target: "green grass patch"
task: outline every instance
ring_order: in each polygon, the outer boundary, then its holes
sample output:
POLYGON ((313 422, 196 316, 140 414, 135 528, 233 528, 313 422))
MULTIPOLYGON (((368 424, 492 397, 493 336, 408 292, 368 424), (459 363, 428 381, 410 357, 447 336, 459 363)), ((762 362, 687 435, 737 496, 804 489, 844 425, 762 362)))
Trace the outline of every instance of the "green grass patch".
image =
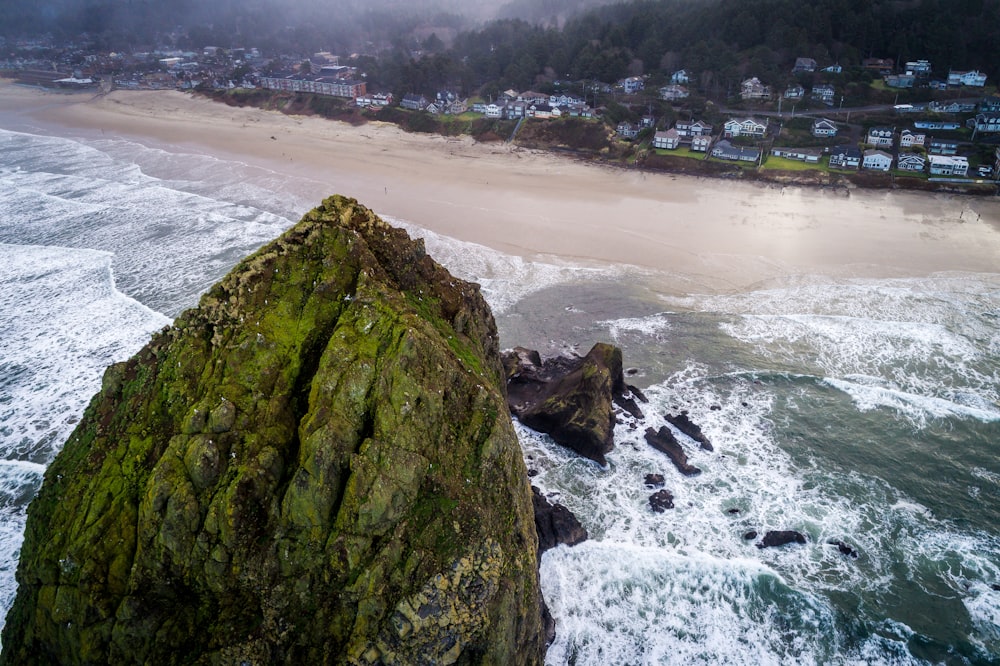
POLYGON ((653 152, 658 155, 670 156, 691 159, 704 160, 706 153, 691 150, 690 146, 681 146, 674 150, 658 149, 653 149, 653 152))
POLYGON ((826 159, 822 158, 819 163, 811 164, 801 161, 771 155, 766 158, 762 166, 762 170, 801 171, 829 171, 828 166, 824 163, 826 159))

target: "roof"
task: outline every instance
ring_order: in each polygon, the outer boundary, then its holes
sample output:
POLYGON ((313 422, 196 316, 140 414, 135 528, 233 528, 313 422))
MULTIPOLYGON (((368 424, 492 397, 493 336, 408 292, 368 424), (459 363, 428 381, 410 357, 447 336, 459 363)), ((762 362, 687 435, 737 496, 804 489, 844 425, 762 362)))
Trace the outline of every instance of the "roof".
POLYGON ((852 144, 845 144, 831 149, 831 156, 841 156, 859 158, 861 157, 861 152, 857 146, 852 144))

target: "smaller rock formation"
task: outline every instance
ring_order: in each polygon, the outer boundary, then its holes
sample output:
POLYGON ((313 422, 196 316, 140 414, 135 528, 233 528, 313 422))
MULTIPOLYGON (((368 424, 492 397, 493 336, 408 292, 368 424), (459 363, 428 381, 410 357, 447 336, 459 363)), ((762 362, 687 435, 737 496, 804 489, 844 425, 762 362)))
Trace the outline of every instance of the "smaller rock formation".
POLYGON ((747 541, 753 540, 757 538, 758 534, 756 530, 751 530, 743 534, 743 539, 747 541))
POLYGON ((709 451, 714 451, 714 448, 708 438, 702 433, 701 428, 690 420, 687 411, 681 411, 678 416, 666 415, 665 419, 683 433, 699 443, 702 449, 709 451))
POLYGON ((830 545, 834 545, 838 547, 838 549, 842 555, 855 559, 859 557, 858 551, 841 540, 832 539, 827 542, 830 545))
POLYGON ((663 513, 666 509, 670 509, 674 508, 673 497, 671 493, 665 489, 661 489, 649 497, 649 503, 652 511, 659 513, 663 513))
POLYGON ((777 547, 792 543, 806 544, 806 537, 799 532, 792 530, 773 530, 767 532, 761 542, 757 544, 757 548, 777 547))
POLYGON ((646 441, 653 447, 667 455, 682 474, 689 476, 700 474, 701 470, 694 466, 689 464, 685 453, 668 427, 662 426, 658 431, 648 428, 645 434, 646 441))
POLYGON ((652 488, 661 488, 664 486, 665 482, 664 476, 662 474, 658 474, 650 473, 651 474, 646 474, 644 482, 647 487, 652 488))
POLYGON ((532 499, 534 511, 536 531, 538 536, 538 555, 555 546, 561 544, 572 546, 582 542, 588 538, 588 533, 573 513, 564 506, 558 503, 550 503, 537 487, 532 486, 532 499))
POLYGON ((615 403, 630 413, 639 412, 623 379, 621 349, 605 343, 597 343, 584 358, 557 357, 542 361, 538 352, 521 348, 504 352, 502 359, 507 380, 508 404, 511 412, 526 426, 549 435, 558 443, 604 466, 608 463, 605 456, 613 447, 613 432, 615 424, 615 403))

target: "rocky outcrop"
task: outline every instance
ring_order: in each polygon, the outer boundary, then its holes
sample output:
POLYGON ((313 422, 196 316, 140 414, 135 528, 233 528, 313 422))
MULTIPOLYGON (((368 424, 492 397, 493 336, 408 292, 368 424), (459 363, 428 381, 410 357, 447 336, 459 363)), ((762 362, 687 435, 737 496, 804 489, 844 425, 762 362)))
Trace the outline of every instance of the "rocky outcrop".
POLYGON ((333 196, 277 240, 243 262, 132 359, 108 369, 100 392, 46 474, 42 489, 31 505, 18 573, 19 591, 3 632, 2 664, 377 664, 536 664, 543 659, 544 646, 530 487, 505 400, 495 323, 476 286, 455 279, 425 255, 424 248, 352 200, 333 196))
POLYGON ((645 433, 645 439, 651 446, 667 455, 681 473, 687 476, 699 475, 702 471, 688 462, 687 456, 680 444, 668 427, 662 426, 658 431, 648 427, 645 433))
POLYGON ((675 426, 678 430, 692 439, 698 442, 701 448, 708 451, 714 451, 714 448, 709 439, 704 435, 699 426, 691 421, 686 410, 675 416, 666 414, 665 418, 671 425, 675 426))
POLYGON ((597 343, 584 358, 558 357, 542 361, 538 352, 520 348, 503 353, 503 363, 507 378, 508 404, 511 412, 529 428, 548 434, 558 443, 604 466, 607 462, 605 456, 612 449, 616 399, 627 411, 638 410, 624 381, 621 349, 605 343, 597 343))
POLYGON ((544 551, 561 544, 572 546, 580 543, 588 538, 588 533, 573 513, 559 502, 551 503, 536 486, 531 486, 535 521, 535 525, 538 538, 538 549, 539 557, 544 551))
POLYGON ((673 496, 669 491, 662 489, 649 496, 649 503, 652 510, 657 513, 663 513, 667 509, 674 509, 673 496))
POLYGON ((799 532, 792 530, 773 530, 767 532, 762 540, 757 545, 758 548, 778 547, 793 543, 804 544, 807 542, 805 536, 799 532))

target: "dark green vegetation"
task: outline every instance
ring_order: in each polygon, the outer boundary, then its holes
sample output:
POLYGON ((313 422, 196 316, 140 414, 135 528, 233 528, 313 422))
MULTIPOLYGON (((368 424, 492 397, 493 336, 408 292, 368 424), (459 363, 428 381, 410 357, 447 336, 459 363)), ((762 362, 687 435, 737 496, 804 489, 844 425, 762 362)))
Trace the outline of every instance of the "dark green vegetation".
POLYGON ((350 199, 331 197, 280 238, 244 261, 132 359, 110 368, 81 422, 47 472, 40 494, 31 504, 18 573, 19 592, 3 633, 2 664, 83 664, 540 663, 543 644, 531 495, 520 451, 507 411, 494 321, 476 286, 456 279, 426 256, 421 244, 350 199))

